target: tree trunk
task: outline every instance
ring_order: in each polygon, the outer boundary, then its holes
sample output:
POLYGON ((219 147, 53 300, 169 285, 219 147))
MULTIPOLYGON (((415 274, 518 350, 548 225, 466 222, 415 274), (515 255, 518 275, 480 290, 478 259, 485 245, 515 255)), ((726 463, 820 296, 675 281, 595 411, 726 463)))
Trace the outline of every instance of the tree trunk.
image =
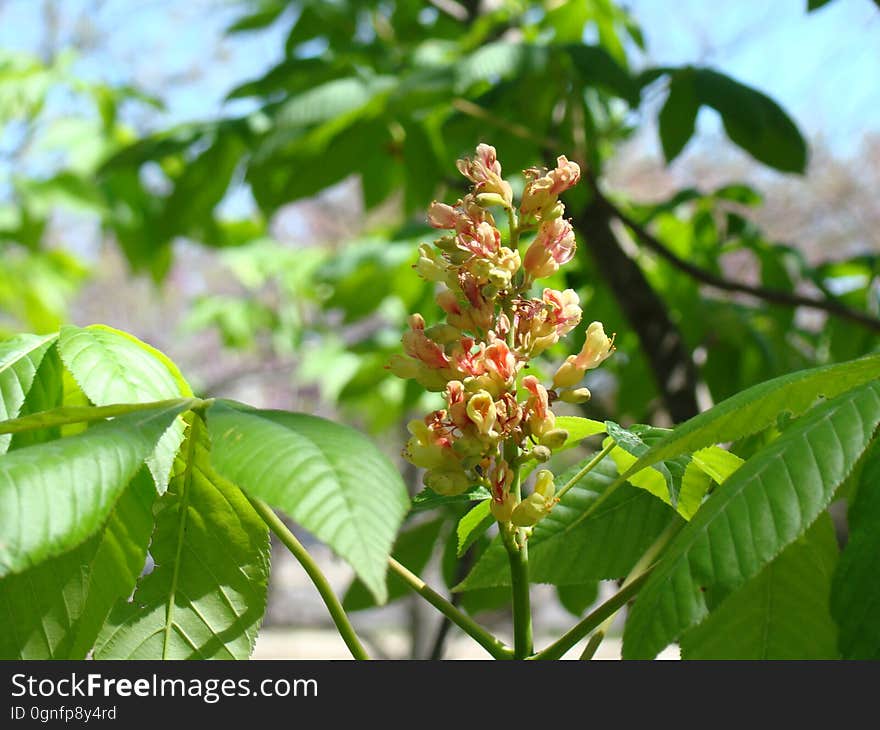
POLYGON ((614 294, 630 325, 637 334, 648 360, 669 415, 676 422, 687 420, 699 412, 696 395, 697 375, 693 360, 680 332, 669 316, 665 303, 651 287, 637 263, 623 251, 610 225, 612 214, 604 200, 594 198, 572 222, 581 235, 595 262, 614 294))

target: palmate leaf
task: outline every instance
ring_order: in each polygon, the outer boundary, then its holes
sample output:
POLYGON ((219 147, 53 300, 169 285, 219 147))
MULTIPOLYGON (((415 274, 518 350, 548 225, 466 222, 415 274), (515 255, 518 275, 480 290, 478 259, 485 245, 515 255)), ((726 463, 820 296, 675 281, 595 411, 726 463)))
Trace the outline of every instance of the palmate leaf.
POLYGON ((682 657, 686 659, 772 659, 837 659, 837 629, 829 609, 831 582, 839 551, 833 525, 830 517, 826 511, 803 536, 788 546, 754 578, 730 596, 700 624, 684 634, 681 639, 682 657))
POLYGON ((875 440, 865 459, 859 478, 858 491, 848 513, 850 535, 834 577, 831 610, 840 630, 839 647, 845 659, 880 659, 880 559, 880 458, 880 440, 875 440))
MULTIPOLYGON (((64 364, 89 400, 97 406, 131 403, 145 403, 192 396, 192 391, 173 362, 160 352, 127 333, 101 325, 94 325, 83 328, 64 326, 60 332, 58 346, 64 364)), ((183 422, 179 418, 163 437, 147 463, 160 493, 166 488, 175 455, 183 438, 183 422)))
POLYGON ((20 572, 46 559, 66 552, 84 541, 102 525, 119 497, 161 437, 184 407, 179 405, 130 414, 96 426, 78 435, 11 451, 0 459, 0 576, 20 572))
POLYGON ((752 387, 720 403, 711 409, 679 425, 664 439, 653 446, 624 473, 627 477, 662 460, 682 454, 695 452, 711 445, 742 439, 777 423, 779 413, 788 413, 795 417, 810 408, 820 396, 831 398, 880 377, 880 355, 872 355, 857 360, 805 370, 781 376, 752 387))
MULTIPOLYGON (((588 517, 583 515, 618 474, 612 461, 602 461, 570 490, 545 518, 536 525, 529 541, 529 573, 531 581, 565 585, 585 584, 595 580, 624 577, 674 516, 673 510, 646 491, 624 484, 588 517)), ((506 585, 510 583, 507 553, 497 537, 477 563, 472 572, 454 590, 462 591, 506 585)), ((579 469, 582 463, 557 479, 562 484, 579 469)))
MULTIPOLYGON (((57 335, 41 336, 23 334, 0 342, 0 421, 17 417, 33 384, 39 366, 45 354, 55 343, 57 335)), ((0 438, 0 454, 5 453, 9 446, 12 437, 3 434, 0 438)))
POLYGON ((240 490, 215 472, 210 462, 211 442, 201 415, 188 415, 189 430, 175 464, 167 493, 160 499, 155 531, 150 549, 156 568, 141 580, 131 602, 118 602, 106 622, 96 643, 96 659, 243 659, 250 656, 265 606, 268 575, 268 530, 240 490))
POLYGON ((854 389, 815 408, 785 430, 779 438, 752 456, 702 507, 664 553, 664 557, 639 594, 625 627, 623 653, 625 658, 650 658, 679 637, 684 630, 702 621, 720 602, 760 572, 784 547, 802 535, 828 505, 837 487, 845 480, 867 448, 880 422, 880 380, 854 389))
POLYGON ((381 604, 386 598, 385 574, 392 544, 408 507, 408 496, 400 475, 387 458, 365 437, 353 429, 306 414, 252 409, 229 401, 217 401, 208 412, 208 423, 214 445, 212 458, 217 470, 250 494, 283 511, 346 559, 381 604))
POLYGON ((153 525, 152 506, 157 494, 147 468, 143 466, 120 497, 103 529, 70 551, 42 562, 24 572, 0 578, 0 622, 9 629, 0 633, 0 659, 83 659, 88 653, 113 603, 129 596, 143 567, 153 525))

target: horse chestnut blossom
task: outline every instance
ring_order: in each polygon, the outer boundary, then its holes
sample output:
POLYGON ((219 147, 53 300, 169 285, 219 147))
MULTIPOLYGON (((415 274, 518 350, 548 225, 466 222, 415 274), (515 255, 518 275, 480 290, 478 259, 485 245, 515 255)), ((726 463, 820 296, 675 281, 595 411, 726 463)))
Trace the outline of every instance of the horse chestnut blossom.
POLYGON ((522 375, 529 362, 574 330, 583 318, 578 296, 572 289, 532 291, 536 280, 552 275, 574 258, 576 237, 558 196, 580 181, 580 167, 561 155, 554 170, 526 169, 526 186, 519 206, 515 207, 511 185, 504 179, 494 146, 479 144, 475 157, 458 160, 457 168, 473 185, 471 191, 453 205, 434 201, 426 214, 430 226, 448 232, 432 245, 421 243, 415 270, 424 279, 438 285, 436 300, 447 321, 428 327, 421 314, 411 314, 402 342, 404 354, 393 356, 388 366, 399 377, 413 379, 428 390, 444 394, 444 407, 408 424, 410 436, 402 455, 424 471, 424 484, 439 494, 455 496, 478 484, 490 489, 492 514, 502 523, 526 528, 549 513, 556 501, 552 473, 540 470, 533 493, 523 500, 520 493, 519 467, 530 460, 544 462, 569 439, 566 430, 557 427, 552 405, 557 400, 580 404, 589 398, 589 390, 577 386, 587 370, 595 368, 614 352, 613 337, 606 336, 602 324, 594 321, 587 329, 585 343, 579 354, 568 357, 556 373, 549 389, 533 375, 522 375), (501 207, 508 219, 506 242, 491 209, 501 207), (523 256, 520 252, 520 236, 526 231, 536 231, 523 256))

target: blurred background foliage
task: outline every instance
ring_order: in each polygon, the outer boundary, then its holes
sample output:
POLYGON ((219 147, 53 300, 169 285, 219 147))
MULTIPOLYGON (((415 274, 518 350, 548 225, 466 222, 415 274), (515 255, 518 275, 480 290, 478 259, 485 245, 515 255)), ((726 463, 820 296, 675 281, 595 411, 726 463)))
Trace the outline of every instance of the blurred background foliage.
MULTIPOLYGON (((200 394, 238 397, 251 403, 338 415, 376 434, 393 454, 403 440, 402 423, 434 402, 383 369, 411 311, 437 318, 432 289, 412 272, 417 244, 434 238, 423 213, 433 198, 452 202, 465 191, 454 162, 484 140, 496 146, 507 177, 522 186, 521 170, 564 154, 582 164, 585 181, 564 200, 579 237, 578 257, 552 285, 576 289, 588 322, 597 318, 617 334, 618 353, 588 382, 595 398, 580 411, 591 417, 669 426, 761 380, 804 367, 852 358, 876 349, 880 332, 880 207, 877 203, 880 138, 868 123, 846 147, 817 136, 809 146, 792 115, 769 96, 712 64, 712 49, 672 66, 652 60, 652 37, 683 29, 686 17, 659 22, 665 3, 563 0, 199 0, 182 9, 165 8, 146 48, 137 44, 124 0, 6 1, 0 8, 7 34, 20 26, 25 43, 0 43, 0 332, 50 331, 66 320, 100 321, 130 330, 169 352, 194 379, 200 394), (176 52, 191 45, 198 63, 179 68, 176 52), (210 41, 201 29, 226 23, 222 35, 210 41)), ((835 54, 851 54, 850 63, 875 70, 879 9, 868 0, 809 1, 796 10, 815 24, 842 6, 865 27, 835 54)), ((738 4, 772 81, 774 44, 761 46, 762 2, 738 4)), ((595 585, 569 589, 561 601, 577 610, 595 599, 595 585)), ((547 354, 556 362, 581 344, 576 336, 547 354)), ((429 520, 414 528, 444 540, 445 530, 429 520)))

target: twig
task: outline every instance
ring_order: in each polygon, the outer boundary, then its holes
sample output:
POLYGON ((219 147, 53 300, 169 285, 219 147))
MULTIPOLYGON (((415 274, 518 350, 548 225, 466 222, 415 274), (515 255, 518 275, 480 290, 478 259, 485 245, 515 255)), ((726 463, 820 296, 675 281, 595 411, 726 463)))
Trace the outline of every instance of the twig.
POLYGON ((605 197, 599 190, 595 180, 591 180, 593 190, 598 199, 616 218, 633 232, 641 245, 655 253, 679 270, 706 285, 721 290, 746 294, 771 303, 794 307, 806 307, 826 312, 840 318, 855 322, 876 332, 880 332, 880 319, 846 306, 832 299, 818 299, 794 293, 732 281, 703 269, 680 257, 669 249, 643 226, 634 220, 605 197))

